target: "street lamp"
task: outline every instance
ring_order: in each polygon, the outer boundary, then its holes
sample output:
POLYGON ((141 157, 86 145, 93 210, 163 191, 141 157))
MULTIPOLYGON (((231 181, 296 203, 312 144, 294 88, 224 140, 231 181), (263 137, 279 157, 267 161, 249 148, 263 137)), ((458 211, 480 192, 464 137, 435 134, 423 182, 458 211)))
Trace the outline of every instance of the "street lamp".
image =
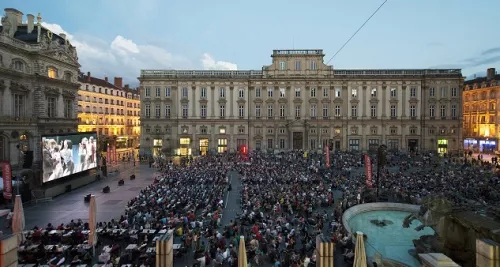
POLYGON ((379 199, 379 195, 380 185, 381 175, 380 173, 382 168, 386 165, 387 159, 387 146, 385 145, 381 145, 380 147, 379 145, 377 156, 377 177, 376 184, 377 182, 376 189, 376 200, 378 203, 379 199))

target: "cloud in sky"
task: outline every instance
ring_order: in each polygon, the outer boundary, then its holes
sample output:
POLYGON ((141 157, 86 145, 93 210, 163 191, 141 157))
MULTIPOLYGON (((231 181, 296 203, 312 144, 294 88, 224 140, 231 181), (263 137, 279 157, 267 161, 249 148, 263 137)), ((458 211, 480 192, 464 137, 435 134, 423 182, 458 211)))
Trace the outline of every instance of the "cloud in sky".
POLYGON ((140 69, 186 69, 190 68, 210 70, 237 70, 237 64, 224 61, 217 61, 210 53, 205 53, 198 59, 190 57, 186 55, 173 54, 166 49, 155 45, 139 44, 118 34, 110 43, 100 39, 90 36, 79 36, 66 32, 60 25, 42 22, 42 25, 56 34, 65 33, 68 39, 77 49, 81 71, 85 73, 90 71, 94 77, 114 76, 119 77, 123 77, 125 83, 129 83, 134 86, 138 84, 137 78, 140 74, 140 69))
POLYGON ((222 61, 217 61, 209 54, 208 53, 204 53, 201 61, 203 66, 203 69, 208 70, 236 70, 238 66, 234 63, 222 61))
POLYGON ((493 47, 488 49, 487 49, 482 52, 478 55, 474 57, 466 58, 455 63, 445 64, 430 67, 432 68, 456 68, 465 69, 483 66, 486 65, 492 65, 500 62, 500 47, 493 47))

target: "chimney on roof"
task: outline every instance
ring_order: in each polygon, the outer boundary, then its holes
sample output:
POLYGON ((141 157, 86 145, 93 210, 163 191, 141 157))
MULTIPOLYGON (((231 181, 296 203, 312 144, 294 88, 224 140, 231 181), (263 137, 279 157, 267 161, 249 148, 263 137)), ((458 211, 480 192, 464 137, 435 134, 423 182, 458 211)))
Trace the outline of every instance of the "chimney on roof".
POLYGON ((20 11, 16 9, 12 8, 6 8, 4 9, 6 16, 6 17, 14 19, 15 17, 15 22, 18 24, 15 26, 23 24, 22 23, 23 13, 20 11))
POLYGON ((91 73, 89 72, 87 72, 87 76, 86 79, 87 77, 87 82, 90 82, 91 78, 91 73))
POLYGON ((117 88, 122 88, 122 77, 115 77, 114 80, 114 86, 119 87, 117 88))
POLYGON ((108 81, 108 77, 105 76, 104 79, 107 83, 108 81))
POLYGON ((34 29, 34 15, 30 14, 28 14, 27 17, 27 32, 28 34, 32 33, 32 32, 34 29))
POLYGON ((496 72, 495 68, 488 68, 487 71, 487 80, 491 80, 494 79, 496 72))

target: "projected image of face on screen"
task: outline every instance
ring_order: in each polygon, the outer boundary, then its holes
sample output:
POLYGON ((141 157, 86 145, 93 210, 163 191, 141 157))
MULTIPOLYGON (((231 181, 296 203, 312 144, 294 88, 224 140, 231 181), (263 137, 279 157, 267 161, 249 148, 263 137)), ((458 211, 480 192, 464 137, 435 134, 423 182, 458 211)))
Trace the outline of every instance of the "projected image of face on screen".
POLYGON ((70 175, 92 169, 97 167, 97 156, 96 152, 97 144, 97 134, 94 132, 90 132, 86 133, 79 133, 64 135, 43 136, 42 139, 43 153, 42 157, 43 161, 43 183, 56 180, 70 175))

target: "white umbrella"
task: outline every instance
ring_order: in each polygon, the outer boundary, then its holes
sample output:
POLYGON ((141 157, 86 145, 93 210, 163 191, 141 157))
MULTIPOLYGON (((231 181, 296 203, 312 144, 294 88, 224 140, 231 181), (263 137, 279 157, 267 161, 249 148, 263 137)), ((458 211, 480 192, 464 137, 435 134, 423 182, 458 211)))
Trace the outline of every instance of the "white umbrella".
POLYGON ((89 211, 89 235, 88 242, 93 248, 93 253, 95 257, 95 246, 97 242, 96 223, 97 225, 96 214, 97 211, 95 197, 96 196, 92 195, 90 200, 89 211))
POLYGON ((244 236, 240 236, 238 254, 238 267, 248 267, 247 256, 246 249, 245 245, 244 236))
POLYGON ((19 245, 24 238, 23 231, 25 227, 25 222, 23 206, 21 197, 20 195, 16 195, 15 199, 13 215, 12 222, 12 230, 13 234, 17 235, 18 241, 19 245))

